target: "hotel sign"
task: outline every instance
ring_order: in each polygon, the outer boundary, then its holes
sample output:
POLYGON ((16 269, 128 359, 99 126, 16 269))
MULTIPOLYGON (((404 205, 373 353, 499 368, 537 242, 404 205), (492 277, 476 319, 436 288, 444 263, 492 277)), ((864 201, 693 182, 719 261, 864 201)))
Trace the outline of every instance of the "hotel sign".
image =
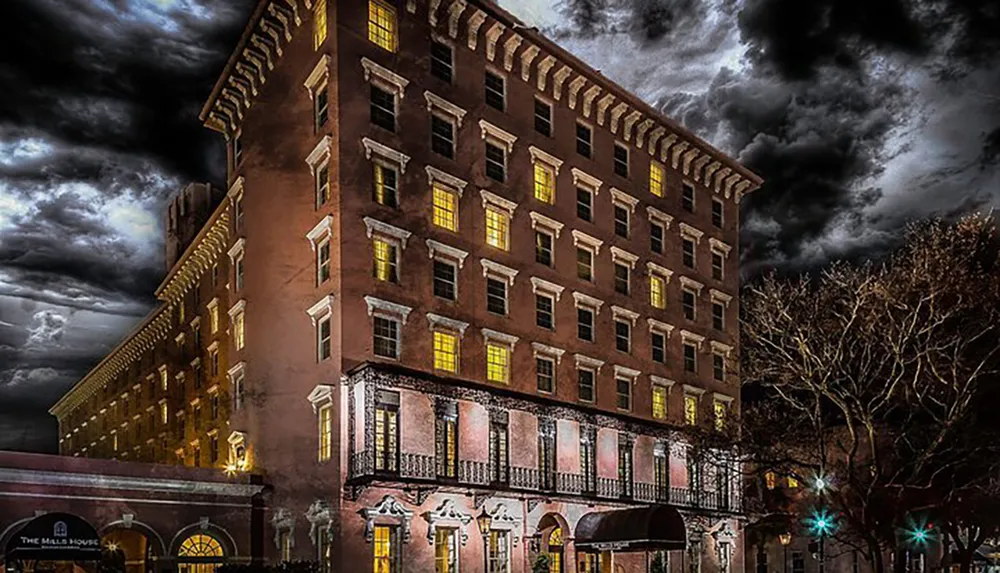
POLYGON ((50 513, 34 518, 13 535, 5 550, 6 560, 24 559, 52 561, 95 561, 101 559, 101 539, 93 526, 81 518, 71 514, 61 513, 50 513))

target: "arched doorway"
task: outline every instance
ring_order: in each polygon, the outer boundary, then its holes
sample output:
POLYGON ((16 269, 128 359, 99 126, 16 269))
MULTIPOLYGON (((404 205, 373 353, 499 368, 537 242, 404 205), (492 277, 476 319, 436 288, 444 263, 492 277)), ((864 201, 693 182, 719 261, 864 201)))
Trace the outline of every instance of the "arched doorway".
POLYGON ((547 538, 547 551, 550 557, 549 573, 563 573, 564 552, 563 529, 559 526, 552 528, 547 538))
POLYGON ((572 548, 567 546, 567 536, 571 536, 572 532, 569 528, 565 519, 557 513, 552 512, 542 516, 537 525, 540 552, 549 555, 549 573, 563 573, 566 569, 565 563, 567 558, 572 558, 572 548))
POLYGON ((155 570, 154 563, 154 557, 159 557, 158 551, 154 548, 154 544, 147 535, 137 529, 125 528, 113 528, 104 532, 102 536, 102 545, 106 558, 113 557, 115 562, 120 564, 124 573, 149 573, 155 570))
POLYGON ((195 533, 187 538, 181 543, 177 553, 178 573, 214 573, 219 566, 224 562, 225 556, 222 546, 216 538, 204 533, 195 533))

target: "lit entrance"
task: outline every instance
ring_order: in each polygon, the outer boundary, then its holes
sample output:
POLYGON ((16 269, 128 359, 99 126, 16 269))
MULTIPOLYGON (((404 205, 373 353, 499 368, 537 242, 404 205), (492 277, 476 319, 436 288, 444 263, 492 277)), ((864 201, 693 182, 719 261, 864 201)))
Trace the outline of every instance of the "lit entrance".
POLYGON ((153 557, 157 556, 149 539, 146 535, 135 529, 116 528, 106 532, 102 538, 102 542, 106 560, 110 559, 116 564, 115 569, 127 573, 149 573, 153 571, 153 557))
POLYGON ((11 536, 4 549, 4 562, 6 570, 24 573, 42 572, 51 573, 71 573, 87 571, 97 571, 102 555, 100 537, 92 525, 80 517, 65 513, 50 513, 36 517, 24 525, 11 536))
POLYGON ((215 573, 216 569, 224 562, 225 556, 221 544, 213 537, 206 534, 200 533, 191 536, 184 540, 179 548, 177 557, 179 573, 215 573))
POLYGON ((549 573, 563 573, 563 568, 564 546, 563 539, 562 528, 558 526, 551 531, 548 537, 548 553, 550 558, 549 573))

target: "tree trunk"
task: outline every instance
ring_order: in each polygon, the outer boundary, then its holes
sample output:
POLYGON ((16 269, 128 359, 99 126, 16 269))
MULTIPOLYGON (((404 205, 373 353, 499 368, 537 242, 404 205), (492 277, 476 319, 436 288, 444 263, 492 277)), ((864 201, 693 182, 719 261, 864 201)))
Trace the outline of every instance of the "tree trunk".
POLYGON ((871 559, 872 573, 885 573, 885 568, 883 556, 881 549, 878 545, 869 543, 869 550, 872 557, 871 559))
POLYGON ((905 549, 894 549, 893 554, 893 573, 906 573, 907 569, 907 553, 905 549))

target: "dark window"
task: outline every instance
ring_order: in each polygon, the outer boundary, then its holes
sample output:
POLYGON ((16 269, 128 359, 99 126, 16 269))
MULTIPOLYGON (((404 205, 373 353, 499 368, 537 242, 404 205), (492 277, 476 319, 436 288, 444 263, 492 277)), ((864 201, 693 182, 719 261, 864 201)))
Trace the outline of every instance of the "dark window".
POLYGON ((214 393, 211 397, 210 402, 210 409, 211 419, 216 420, 218 417, 220 412, 219 407, 219 398, 218 393, 214 393))
POLYGON ((713 355, 713 376, 715 380, 720 381, 725 381, 725 359, 723 355, 717 353, 713 355))
POLYGON ((242 254, 234 261, 234 278, 235 286, 236 290, 242 290, 244 286, 244 260, 242 254))
POLYGON ((552 235, 541 231, 536 231, 535 235, 536 241, 536 262, 551 267, 553 263, 552 254, 552 235))
POLYGON ((375 470, 381 472, 397 472, 399 467, 399 426, 398 422, 399 412, 399 395, 394 392, 379 390, 376 394, 374 429, 375 435, 375 470))
POLYGON ((578 391, 580 401, 594 402, 595 398, 595 374, 593 370, 579 369, 577 370, 578 382, 578 391))
POLYGON ((629 157, 628 148, 616 143, 614 147, 614 173, 622 177, 628 177, 629 171, 629 157))
POLYGON ((695 242, 689 239, 682 239, 682 257, 684 266, 690 268, 694 268, 695 264, 695 242))
POLYGON ((712 318, 713 328, 720 331, 724 330, 724 315, 725 309, 723 303, 713 302, 712 305, 712 318))
POLYGON ((485 145, 486 175, 496 181, 503 183, 505 180, 505 166, 506 164, 505 151, 501 148, 488 142, 485 145))
POLYGON ((389 131, 395 131, 395 96, 391 93, 372 85, 370 99, 370 122, 389 131))
POLYGON ((666 337, 661 332, 651 332, 652 360, 659 363, 666 363, 666 351, 665 347, 666 337))
POLYGON ((793 551, 791 555, 791 569, 792 573, 805 573, 805 564, 804 553, 797 551, 793 551))
POLYGON ((696 372, 696 348, 693 344, 685 343, 683 345, 684 370, 688 372, 696 372))
POLYGON ((435 447, 437 474, 440 477, 453 479, 457 478, 458 457, 457 452, 458 448, 457 427, 457 404, 452 402, 439 405, 435 426, 435 447))
POLYGON ((619 205, 614 205, 614 228, 615 234, 621 237, 628 238, 629 234, 629 213, 627 208, 619 205))
POLYGON ((617 350, 628 353, 630 350, 630 323, 623 321, 615 321, 616 347, 617 350))
POLYGON ((724 259, 722 254, 717 252, 712 252, 712 278, 715 280, 723 280, 724 259))
POLYGON ((592 158, 592 132, 591 128, 581 123, 576 123, 576 142, 577 152, 581 155, 588 158, 592 158))
POLYGON ((614 265, 615 278, 614 287, 616 292, 625 295, 629 295, 629 276, 630 272, 628 266, 616 262, 614 265))
POLYGON ((505 91, 503 78, 487 70, 485 76, 485 100, 488 105, 498 110, 505 111, 505 91))
POLYGON ((684 317, 689 320, 695 320, 695 293, 686 289, 682 289, 682 305, 684 317))
POLYGON ((580 219, 587 221, 592 221, 592 203, 593 197, 591 192, 585 189, 577 188, 577 214, 580 219))
POLYGON ((244 217, 243 198, 241 193, 237 198, 235 202, 234 208, 235 214, 235 228, 238 230, 243 229, 244 217))
POLYGON ((593 277, 592 267, 593 259, 593 253, 587 249, 581 248, 577 248, 577 264, 578 278, 588 281, 592 281, 593 277))
POLYGON ((655 253, 663 253, 663 247, 664 231, 663 226, 657 223, 652 223, 650 226, 650 248, 655 253))
POLYGON ((722 228, 723 224, 723 203, 716 199, 712 199, 712 210, 711 219, 712 225, 718 228, 722 228))
POLYGON ((373 321, 374 328, 373 349, 375 355, 394 359, 398 358, 398 321, 376 316, 373 321))
POLYGON ((553 298, 549 296, 541 294, 536 294, 536 324, 540 327, 548 329, 552 329, 554 325, 553 306, 553 298))
POLYGON ((581 486, 583 494, 592 494, 596 493, 596 431, 593 427, 581 428, 580 456, 581 464, 581 472, 583 480, 581 486))
POLYGON ((547 103, 535 97, 534 104, 534 120, 535 130, 539 133, 548 137, 552 136, 552 107, 547 103))
POLYGON ((662 502, 669 500, 669 489, 670 485, 669 481, 668 462, 665 445, 659 444, 654 451, 654 482, 655 496, 657 500, 662 502))
POLYGON ((436 153, 450 159, 454 158, 454 126, 451 122, 436 115, 431 115, 432 146, 432 150, 436 153))
POLYGON ((556 434, 554 421, 550 419, 539 421, 539 453, 540 487, 544 490, 551 490, 555 489, 556 459, 556 434))
POLYGON ((432 41, 431 48, 431 74, 436 77, 448 83, 452 83, 453 71, 453 53, 451 47, 440 42, 432 41))
POLYGON ((578 320, 578 337, 583 340, 593 342, 594 340, 594 314, 592 310, 584 308, 577 308, 578 320))
POLYGON ((453 264, 438 260, 434 260, 433 265, 433 290, 435 296, 449 300, 456 301, 456 268, 453 264))
POLYGON ((487 278, 487 310, 492 313, 502 315, 506 315, 507 297, 506 282, 491 278, 487 278))
POLYGON ((550 393, 554 392, 555 372, 554 363, 552 359, 548 358, 538 357, 536 360, 536 369, 537 387, 539 391, 550 393))
POLYGON ((506 484, 509 480, 509 445, 508 426, 505 419, 504 421, 491 419, 489 430, 489 454, 490 478, 492 483, 506 484))
POLYGON ((395 169, 377 163, 374 164, 373 183, 373 200, 380 204, 393 208, 397 207, 397 194, 398 182, 397 173, 395 169))
POLYGON ((625 436, 619 433, 618 456, 618 478, 621 485, 621 494, 623 498, 631 498, 633 495, 633 443, 625 436))
POLYGON ((625 378, 616 378, 617 400, 617 408, 623 410, 631 410, 631 391, 632 381, 625 378))
POLYGON ((689 184, 685 183, 682 187, 681 205, 683 210, 694 213, 694 188, 689 184))
POLYGON ((328 89, 326 83, 314 93, 313 103, 314 105, 314 112, 315 130, 318 131, 324 126, 328 118, 329 109, 328 102, 328 89))

